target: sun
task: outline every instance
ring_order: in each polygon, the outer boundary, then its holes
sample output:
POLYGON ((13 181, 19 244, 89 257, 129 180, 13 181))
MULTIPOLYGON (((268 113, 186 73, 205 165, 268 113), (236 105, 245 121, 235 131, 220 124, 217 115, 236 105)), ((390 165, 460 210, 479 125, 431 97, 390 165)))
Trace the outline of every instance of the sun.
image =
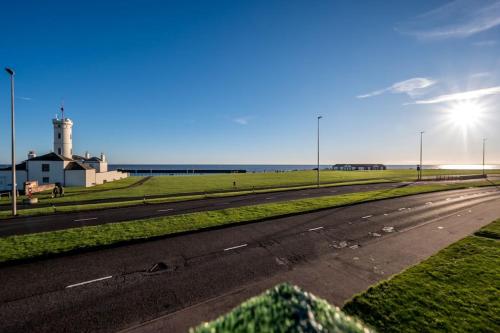
POLYGON ((480 105, 470 101, 463 101, 451 106, 448 110, 448 115, 451 122, 457 126, 464 128, 467 128, 476 125, 480 121, 482 114, 482 109, 480 105))

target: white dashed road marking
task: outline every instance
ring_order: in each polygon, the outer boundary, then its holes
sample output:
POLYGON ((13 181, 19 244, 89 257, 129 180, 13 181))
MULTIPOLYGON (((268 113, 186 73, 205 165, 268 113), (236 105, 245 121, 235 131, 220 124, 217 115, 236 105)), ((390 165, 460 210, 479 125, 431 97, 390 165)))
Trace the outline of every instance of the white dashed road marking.
POLYGON ((369 215, 362 217, 362 219, 366 219, 371 217, 374 215, 369 215))
POLYGON ((249 244, 241 244, 243 245, 237 245, 239 246, 230 247, 223 250, 226 251, 227 251, 236 249, 244 247, 245 247, 249 244))
POLYGON ((92 217, 94 218, 89 218, 77 219, 73 221, 75 222, 79 222, 84 221, 95 220, 99 219, 96 217, 92 217))
POLYGON ((160 209, 162 210, 157 210, 157 212, 165 212, 172 211, 175 209, 160 209))
POLYGON ((318 227, 314 228, 308 229, 308 231, 313 231, 322 229, 325 227, 318 227))
POLYGON ((66 286, 65 288, 71 288, 88 284, 95 282, 96 282, 112 278, 112 276, 108 276, 104 277, 91 280, 78 283, 66 286))
POLYGON ((404 206, 403 208, 399 208, 398 211, 402 211, 407 209, 405 207, 404 206))

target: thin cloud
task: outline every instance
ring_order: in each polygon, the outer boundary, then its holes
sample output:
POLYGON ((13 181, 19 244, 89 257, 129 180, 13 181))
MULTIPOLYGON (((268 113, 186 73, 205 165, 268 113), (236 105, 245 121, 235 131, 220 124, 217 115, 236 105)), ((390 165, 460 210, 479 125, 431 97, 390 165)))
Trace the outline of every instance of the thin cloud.
POLYGON ((456 0, 417 17, 411 21, 398 25, 395 29, 401 33, 411 35, 423 40, 433 39, 462 38, 470 36, 493 28, 500 25, 500 0, 485 0, 481 1, 475 0, 456 0))
POLYGON ((239 118, 234 118, 233 121, 234 122, 241 125, 247 125, 249 122, 250 118, 248 117, 237 117, 239 118))
POLYGON ((27 101, 31 101, 33 99, 30 97, 25 97, 21 96, 16 98, 18 98, 18 99, 27 101))
POLYGON ((489 72, 480 72, 472 74, 471 73, 470 78, 481 78, 490 77, 493 75, 489 72))
POLYGON ((414 102, 406 104, 434 104, 453 101, 466 100, 470 100, 479 99, 483 97, 492 95, 496 95, 500 94, 500 86, 493 87, 469 91, 457 93, 441 95, 430 99, 418 100, 414 102))
POLYGON ((479 41, 472 43, 473 45, 483 47, 488 47, 493 46, 497 44, 497 41, 495 40, 482 40, 484 41, 479 41))
POLYGON ((435 84, 437 82, 429 78, 412 78, 407 80, 395 83, 389 87, 374 91, 369 93, 356 96, 358 98, 366 98, 375 96, 380 95, 387 92, 396 94, 399 93, 405 93, 410 96, 414 96, 419 94, 422 89, 429 87, 435 84))

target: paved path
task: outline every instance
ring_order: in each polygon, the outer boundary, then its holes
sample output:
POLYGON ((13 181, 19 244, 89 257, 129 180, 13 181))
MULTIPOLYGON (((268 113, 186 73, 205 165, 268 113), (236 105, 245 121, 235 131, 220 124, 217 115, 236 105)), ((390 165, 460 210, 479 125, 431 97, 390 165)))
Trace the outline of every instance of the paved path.
POLYGON ((338 305, 370 285, 416 263, 500 216, 500 192, 492 187, 426 194, 331 209, 319 212, 202 232, 8 267, 0 268, 0 326, 3 332, 112 332, 130 327, 137 332, 185 332, 188 327, 213 318, 225 312, 245 299, 281 281, 290 281, 338 305))

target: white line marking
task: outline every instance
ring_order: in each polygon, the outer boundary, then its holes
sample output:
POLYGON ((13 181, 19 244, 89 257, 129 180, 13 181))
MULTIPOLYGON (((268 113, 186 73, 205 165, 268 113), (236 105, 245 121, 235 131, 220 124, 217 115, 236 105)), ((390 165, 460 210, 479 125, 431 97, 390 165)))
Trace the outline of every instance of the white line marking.
POLYGON ((77 219, 73 221, 75 222, 86 221, 91 220, 95 220, 99 218, 95 217, 93 218, 89 218, 77 219))
POLYGON ((389 214, 388 213, 384 213, 384 216, 388 216, 389 214))
POLYGON ((82 282, 66 286, 65 288, 71 288, 96 282, 112 278, 112 276, 108 276, 104 277, 87 281, 82 282))
POLYGON ((269 200, 273 199, 273 197, 269 197, 264 199, 269 200))
POLYGON ((360 218, 365 219, 372 217, 374 215, 368 215, 360 218))
POLYGON ((405 207, 404 206, 403 208, 399 208, 398 211, 402 211, 407 209, 405 207))
POLYGON ((245 247, 249 244, 241 244, 243 245, 237 245, 239 246, 230 247, 223 250, 226 251, 227 251, 236 249, 244 247, 245 247))
POLYGON ((308 229, 308 231, 313 231, 322 229, 325 227, 320 226, 322 227, 319 227, 308 229))
POLYGON ((175 209, 160 209, 162 210, 157 210, 157 212, 165 212, 172 211, 175 209))

